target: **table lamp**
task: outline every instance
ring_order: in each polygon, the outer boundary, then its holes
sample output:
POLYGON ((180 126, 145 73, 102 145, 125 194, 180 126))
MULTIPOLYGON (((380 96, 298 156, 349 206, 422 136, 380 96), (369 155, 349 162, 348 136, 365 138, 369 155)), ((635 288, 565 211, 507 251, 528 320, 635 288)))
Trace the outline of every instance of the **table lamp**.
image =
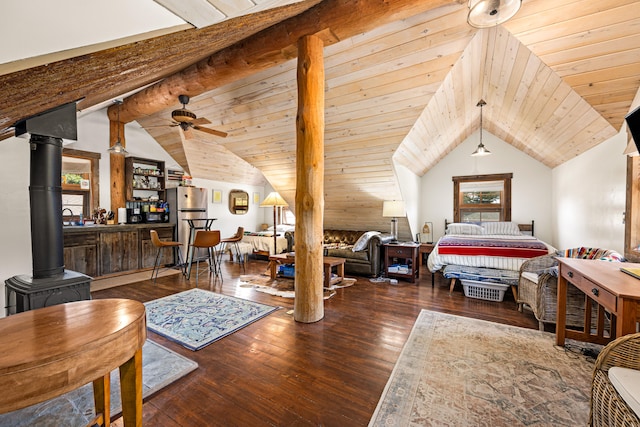
POLYGON ((391 217, 391 229, 390 233, 392 237, 392 242, 397 242, 398 232, 398 227, 397 218, 406 215, 404 201, 398 201, 394 200, 392 201, 383 201, 383 217, 391 217))

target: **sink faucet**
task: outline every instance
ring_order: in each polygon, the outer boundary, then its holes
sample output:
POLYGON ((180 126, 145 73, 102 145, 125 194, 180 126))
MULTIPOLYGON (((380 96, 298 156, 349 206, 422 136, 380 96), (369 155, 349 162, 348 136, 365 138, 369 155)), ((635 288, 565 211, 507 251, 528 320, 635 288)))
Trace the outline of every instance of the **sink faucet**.
POLYGON ((70 216, 71 216, 71 220, 72 219, 74 215, 72 210, 69 208, 64 208, 62 211, 62 216, 64 217, 65 210, 66 211, 68 211, 70 216))

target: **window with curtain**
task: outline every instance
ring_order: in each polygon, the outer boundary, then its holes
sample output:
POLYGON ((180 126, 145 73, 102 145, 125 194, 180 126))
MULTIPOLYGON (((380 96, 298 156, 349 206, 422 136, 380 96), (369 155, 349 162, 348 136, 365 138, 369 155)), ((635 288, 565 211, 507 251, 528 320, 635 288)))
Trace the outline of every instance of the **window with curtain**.
POLYGON ((472 222, 505 221, 511 221, 511 183, 512 173, 507 174, 500 174, 465 176, 453 177, 454 187, 454 222, 472 222))

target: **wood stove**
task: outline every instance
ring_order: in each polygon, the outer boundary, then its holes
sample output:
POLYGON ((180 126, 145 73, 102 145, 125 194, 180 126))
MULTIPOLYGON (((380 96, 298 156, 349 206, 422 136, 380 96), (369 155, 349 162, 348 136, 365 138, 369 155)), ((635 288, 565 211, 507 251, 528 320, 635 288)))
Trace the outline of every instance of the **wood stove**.
POLYGON ((25 120, 16 124, 16 136, 28 135, 31 148, 30 167, 30 184, 29 188, 30 204, 33 275, 15 275, 5 281, 6 303, 6 315, 24 311, 67 302, 90 299, 90 283, 92 279, 84 274, 64 269, 63 244, 61 168, 62 170, 62 139, 77 140, 77 124, 75 103, 70 103, 25 120))

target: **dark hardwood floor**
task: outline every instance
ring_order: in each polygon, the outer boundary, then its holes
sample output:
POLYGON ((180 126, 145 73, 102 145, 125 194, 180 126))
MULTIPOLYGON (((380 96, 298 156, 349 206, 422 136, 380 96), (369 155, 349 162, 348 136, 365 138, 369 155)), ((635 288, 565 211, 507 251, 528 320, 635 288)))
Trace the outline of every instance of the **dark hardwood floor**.
MULTIPOLYGON (((447 284, 443 278, 437 278, 435 288, 431 288, 431 274, 424 268, 421 279, 415 284, 401 281, 396 285, 370 282, 368 278, 359 278, 354 286, 337 290, 336 295, 325 301, 325 318, 313 324, 297 323, 289 312, 293 307, 293 300, 272 296, 239 286, 240 266, 225 260, 223 264, 223 284, 210 282, 201 275, 198 287, 267 304, 282 306, 280 310, 194 353, 150 331, 149 338, 197 362, 199 368, 146 400, 144 406, 144 425, 152 426, 366 426, 372 414, 420 310, 427 309, 535 329, 538 323, 530 312, 519 313, 510 290, 502 303, 465 298, 461 286, 450 296, 447 284)), ((195 277, 188 282, 178 275, 158 279, 155 286, 150 280, 91 293, 93 298, 129 298, 144 302, 195 287, 195 277)), ((250 259, 246 273, 263 273, 267 267, 267 261, 250 259)))

